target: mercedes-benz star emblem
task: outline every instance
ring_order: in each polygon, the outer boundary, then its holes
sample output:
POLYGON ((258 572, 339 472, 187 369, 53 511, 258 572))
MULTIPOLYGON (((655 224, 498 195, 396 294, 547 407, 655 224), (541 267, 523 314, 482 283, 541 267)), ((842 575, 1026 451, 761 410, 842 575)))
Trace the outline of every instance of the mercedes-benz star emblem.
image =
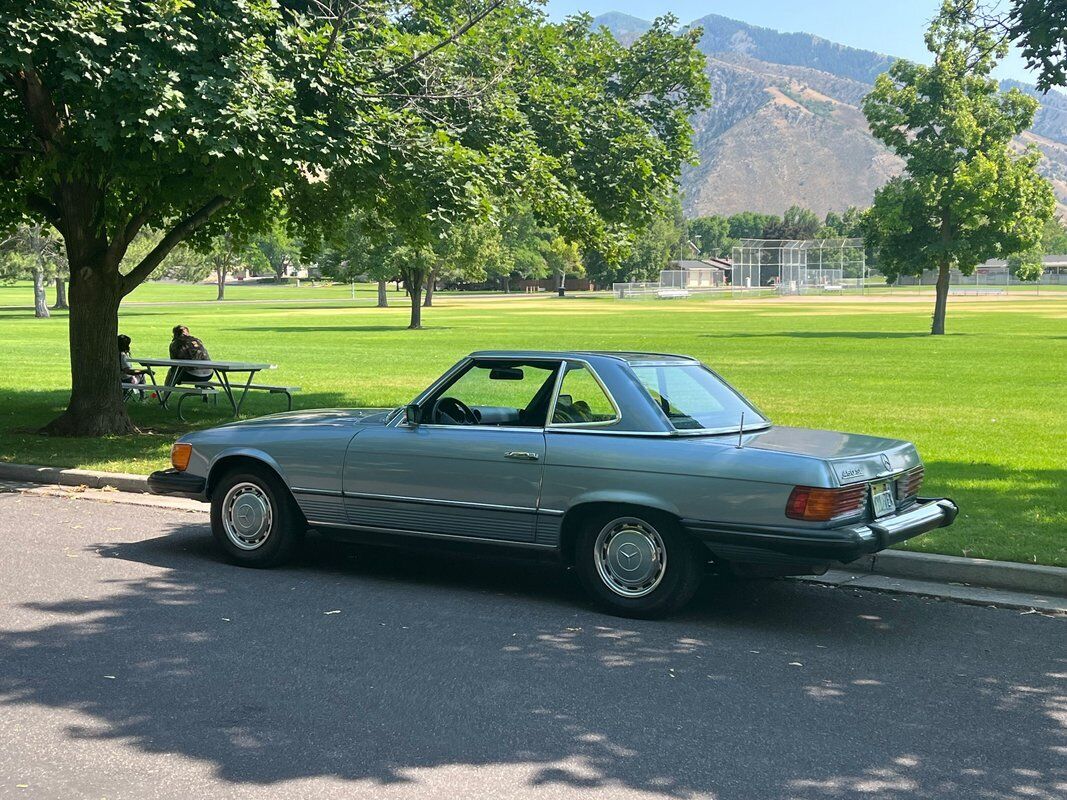
POLYGON ((883 453, 881 456, 881 460, 883 465, 886 470, 891 470, 892 468, 891 462, 887 455, 883 453))
POLYGON ((624 570, 631 571, 636 569, 640 561, 640 552, 636 545, 629 543, 621 545, 618 552, 620 565, 624 570))

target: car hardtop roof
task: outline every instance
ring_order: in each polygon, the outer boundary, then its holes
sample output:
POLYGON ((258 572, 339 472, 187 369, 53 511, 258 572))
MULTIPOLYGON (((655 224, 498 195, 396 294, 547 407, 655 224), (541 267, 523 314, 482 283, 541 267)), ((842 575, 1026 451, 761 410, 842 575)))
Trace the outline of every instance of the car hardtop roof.
POLYGON ((471 352, 468 357, 490 359, 556 358, 600 358, 611 359, 631 364, 672 362, 687 363, 699 363, 697 359, 686 355, 636 351, 607 351, 585 350, 557 351, 525 350, 487 350, 471 352))

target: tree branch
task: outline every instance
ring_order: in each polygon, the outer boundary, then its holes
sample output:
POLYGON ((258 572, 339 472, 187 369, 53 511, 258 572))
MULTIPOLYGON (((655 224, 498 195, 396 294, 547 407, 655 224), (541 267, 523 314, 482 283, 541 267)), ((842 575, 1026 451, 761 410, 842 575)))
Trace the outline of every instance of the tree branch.
POLYGON ((503 4, 504 0, 494 0, 491 3, 454 31, 451 35, 413 57, 409 60, 391 69, 377 73, 359 83, 364 85, 392 77, 417 65, 444 47, 455 42, 468 31, 503 4))
POLYGON ((125 226, 117 230, 109 248, 108 256, 117 264, 125 254, 130 243, 147 221, 151 210, 146 206, 131 217, 125 226))
POLYGON ((176 246, 209 220, 212 215, 232 201, 227 197, 217 195, 195 212, 177 225, 145 256, 137 266, 123 277, 122 294, 127 295, 147 278, 176 246))
POLYGON ((29 194, 26 199, 27 207, 31 210, 36 212, 45 218, 52 226, 61 231, 60 223, 61 219, 61 215, 58 208, 50 201, 42 195, 34 194, 29 194))
POLYGON ((50 94, 37 73, 31 66, 11 75, 12 82, 37 137, 46 150, 56 140, 61 127, 61 123, 57 110, 50 94))

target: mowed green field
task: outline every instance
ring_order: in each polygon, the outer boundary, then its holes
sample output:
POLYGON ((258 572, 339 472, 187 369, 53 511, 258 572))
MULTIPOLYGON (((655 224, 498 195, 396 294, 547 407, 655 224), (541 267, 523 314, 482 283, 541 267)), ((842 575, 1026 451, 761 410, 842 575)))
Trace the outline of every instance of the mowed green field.
MULTIPOLYGON (((232 282, 225 287, 226 301, 312 301, 351 300, 353 287, 346 284, 335 284, 302 280, 298 286, 295 280, 281 285, 268 281, 232 282)), ((193 284, 161 282, 147 282, 137 287, 127 298, 127 303, 188 303, 215 302, 218 288, 212 283, 193 284)), ((0 286, 0 311, 32 307, 32 286, 27 280, 0 286)), ((375 304, 377 295, 377 284, 361 283, 355 285, 355 299, 360 305, 375 304)), ((54 286, 49 285, 47 291, 49 306, 55 301, 54 286)), ((403 292, 390 291, 390 296, 403 297, 403 292)))
MULTIPOLYGON (((918 538, 911 547, 930 551, 1067 566, 1067 301, 1055 297, 951 298, 947 336, 926 336, 932 304, 929 299, 805 298, 740 301, 614 301, 604 296, 480 298, 444 295, 425 315, 425 331, 405 331, 408 309, 400 302, 385 310, 346 302, 284 303, 286 287, 277 287, 276 300, 242 304, 123 307, 121 329, 134 339, 134 355, 165 356, 171 326, 186 323, 219 359, 268 361, 280 365, 270 381, 305 387, 295 400, 298 408, 345 405, 392 406, 404 403, 463 354, 481 348, 636 349, 688 353, 712 365, 778 423, 906 438, 916 443, 928 466, 925 493, 952 496, 963 509, 956 526, 918 538)), ((227 421, 224 409, 188 402, 189 426, 151 404, 131 405, 131 415, 146 433, 136 437, 78 440, 47 439, 32 432, 63 408, 69 386, 65 317, 36 321, 26 309, 0 311, 0 460, 143 472, 166 465, 171 441, 185 429, 227 421)), ((282 409, 279 397, 254 396, 246 407, 251 415, 282 409)))

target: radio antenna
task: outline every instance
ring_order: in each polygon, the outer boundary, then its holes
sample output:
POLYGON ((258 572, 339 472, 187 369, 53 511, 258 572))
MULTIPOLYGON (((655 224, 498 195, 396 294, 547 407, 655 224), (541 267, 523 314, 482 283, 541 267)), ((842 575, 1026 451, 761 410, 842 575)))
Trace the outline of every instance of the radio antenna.
POLYGON ((738 442, 736 446, 737 449, 741 449, 743 446, 742 437, 743 439, 745 411, 742 411, 741 414, 740 421, 738 438, 738 442))

